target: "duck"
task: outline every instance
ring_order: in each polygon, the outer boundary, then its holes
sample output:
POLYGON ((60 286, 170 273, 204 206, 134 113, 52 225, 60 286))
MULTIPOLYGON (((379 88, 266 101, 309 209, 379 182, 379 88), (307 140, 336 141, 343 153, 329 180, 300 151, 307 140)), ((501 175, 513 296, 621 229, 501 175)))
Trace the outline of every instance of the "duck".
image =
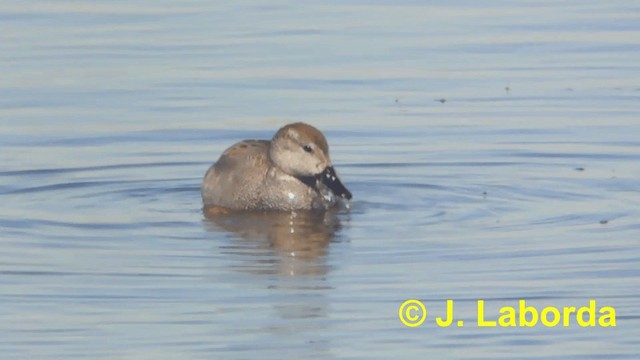
POLYGON ((202 182, 201 192, 204 210, 216 212, 263 210, 285 211, 304 210, 326 210, 336 206, 340 202, 351 200, 352 194, 343 184, 336 173, 329 155, 329 148, 327 140, 320 130, 304 122, 296 122, 281 127, 270 140, 243 140, 226 149, 217 161, 211 165, 206 172, 202 182))

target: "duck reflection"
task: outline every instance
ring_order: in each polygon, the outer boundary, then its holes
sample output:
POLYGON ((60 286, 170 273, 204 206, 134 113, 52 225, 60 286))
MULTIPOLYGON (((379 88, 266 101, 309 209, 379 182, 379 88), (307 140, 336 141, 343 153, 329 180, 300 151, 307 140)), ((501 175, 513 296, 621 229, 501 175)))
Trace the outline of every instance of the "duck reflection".
POLYGON ((334 239, 341 226, 338 216, 338 210, 316 211, 268 212, 261 211, 251 212, 225 212, 215 208, 205 208, 203 211, 210 229, 216 231, 223 230, 229 232, 236 241, 225 249, 226 252, 242 259, 244 263, 237 268, 244 272, 266 274, 274 274, 291 276, 304 275, 325 275, 328 270, 326 263, 327 247, 334 239))
MULTIPOLYGON (((281 212, 251 212, 233 213, 221 212, 214 209, 204 209, 206 227, 211 231, 227 234, 226 238, 219 247, 220 252, 232 262, 228 280, 235 284, 242 284, 240 291, 242 301, 248 306, 257 303, 261 306, 269 304, 272 311, 259 330, 266 335, 267 343, 279 343, 290 349, 299 349, 300 353, 295 358, 327 357, 331 352, 332 343, 317 334, 328 334, 327 321, 318 320, 328 318, 330 300, 326 295, 333 288, 327 275, 331 268, 327 263, 329 244, 336 241, 336 236, 342 228, 340 218, 346 214, 338 214, 338 210, 281 212), (248 299, 245 291, 256 296, 248 299), (260 289, 269 289, 264 293, 260 289)), ((226 281, 217 276, 216 281, 226 281)))

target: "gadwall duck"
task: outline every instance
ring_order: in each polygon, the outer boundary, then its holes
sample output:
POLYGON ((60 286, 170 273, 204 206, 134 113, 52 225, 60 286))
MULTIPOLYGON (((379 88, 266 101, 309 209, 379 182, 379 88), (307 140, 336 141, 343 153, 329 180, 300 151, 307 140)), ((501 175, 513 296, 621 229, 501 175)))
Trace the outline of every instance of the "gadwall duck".
POLYGON ((278 130, 272 140, 245 140, 237 143, 225 150, 219 159, 206 172, 202 186, 202 197, 205 208, 214 208, 228 210, 276 210, 327 209, 336 205, 338 198, 350 200, 352 196, 336 175, 329 156, 329 148, 325 136, 313 126, 300 122, 287 125, 278 130))

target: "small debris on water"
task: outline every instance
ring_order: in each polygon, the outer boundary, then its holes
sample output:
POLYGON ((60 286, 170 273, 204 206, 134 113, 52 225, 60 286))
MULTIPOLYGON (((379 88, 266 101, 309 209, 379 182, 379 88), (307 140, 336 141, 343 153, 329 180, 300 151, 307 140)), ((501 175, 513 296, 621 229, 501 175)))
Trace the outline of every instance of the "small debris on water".
POLYGON ((577 167, 575 168, 574 169, 574 170, 579 171, 583 171, 586 169, 583 167, 577 167))
POLYGON ((433 100, 439 102, 443 104, 447 101, 445 98, 443 98, 439 99, 433 100))
POLYGON ((598 222, 603 225, 608 223, 609 221, 605 219, 601 220, 598 222))

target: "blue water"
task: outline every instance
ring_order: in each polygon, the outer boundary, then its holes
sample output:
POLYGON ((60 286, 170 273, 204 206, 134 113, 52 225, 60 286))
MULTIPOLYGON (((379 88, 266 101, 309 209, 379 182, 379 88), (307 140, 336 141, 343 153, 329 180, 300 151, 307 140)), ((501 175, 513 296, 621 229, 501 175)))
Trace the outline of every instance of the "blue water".
POLYGON ((279 359, 283 358, 636 359, 640 351, 640 114, 640 5, 634 2, 566 1, 562 3, 530 1, 383 2, 350 0, 338 2, 244 1, 225 4, 200 1, 82 2, 11 1, 0 4, 0 203, 0 359, 279 359), (334 166, 354 196, 350 210, 320 214, 268 214, 206 219, 201 212, 200 183, 205 171, 226 147, 243 138, 270 138, 281 125, 296 121, 310 122, 327 134, 334 166), (488 315, 497 320, 501 306, 515 306, 521 298, 537 308, 587 305, 590 299, 617 310, 617 327, 544 326, 507 328, 475 326, 477 299, 486 299, 488 315), (398 306, 407 299, 420 299, 428 307, 428 321, 420 328, 406 328, 398 318, 398 306), (465 321, 464 327, 437 328, 432 317, 443 314, 447 298, 455 301, 455 317, 465 321))

